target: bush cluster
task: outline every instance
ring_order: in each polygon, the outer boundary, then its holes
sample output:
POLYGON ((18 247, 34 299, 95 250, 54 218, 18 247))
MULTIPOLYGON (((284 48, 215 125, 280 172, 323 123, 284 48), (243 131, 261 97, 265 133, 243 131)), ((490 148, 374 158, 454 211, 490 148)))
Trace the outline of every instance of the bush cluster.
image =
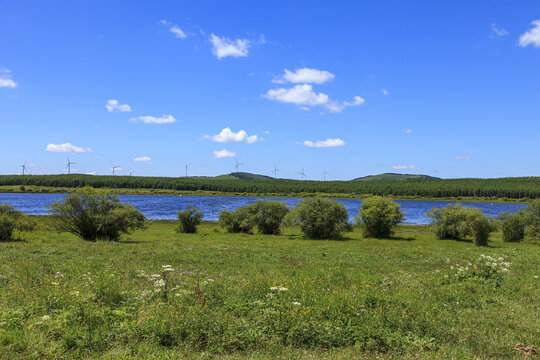
POLYGON ((289 212, 287 205, 281 201, 263 200, 259 200, 254 203, 240 207, 233 211, 223 211, 220 213, 218 223, 230 233, 252 233, 253 228, 256 227, 259 233, 267 235, 275 235, 280 234, 280 229, 285 217, 289 212))
POLYGON ((405 215, 401 210, 400 206, 395 202, 387 198, 380 196, 375 196, 367 198, 363 201, 358 215, 355 219, 363 227, 364 236, 368 237, 383 238, 389 238, 393 233, 393 227, 402 222, 405 215))
POLYGON ((145 229, 147 226, 145 216, 129 204, 122 204, 116 195, 100 192, 92 188, 85 187, 78 193, 72 194, 64 199, 56 202, 49 206, 49 212, 53 217, 55 226, 58 231, 65 231, 76 235, 87 241, 105 240, 108 241, 117 241, 122 233, 127 233, 139 229, 145 229))
POLYGON ((462 240, 469 236, 473 236, 476 245, 481 246, 487 245, 489 235, 492 230, 488 217, 483 215, 481 209, 463 207, 459 204, 454 205, 450 204, 443 208, 434 208, 426 213, 426 217, 430 218, 430 223, 434 226, 436 235, 438 239, 449 239, 462 240))
POLYGON ((188 206, 185 211, 178 211, 178 217, 179 225, 175 232, 180 233, 197 233, 197 226, 201 223, 204 216, 202 212, 197 209, 197 208, 192 206, 188 206))
POLYGON ((352 231, 352 227, 348 222, 349 217, 348 213, 343 204, 333 200, 316 198, 302 200, 291 213, 287 222, 290 224, 295 224, 300 226, 301 230, 308 239, 338 239, 342 238, 344 232, 352 231))
POLYGON ((18 232, 27 231, 32 231, 35 226, 35 222, 29 219, 29 217, 17 210, 12 206, 8 204, 0 204, 0 242, 14 240, 14 234, 17 230, 18 232))

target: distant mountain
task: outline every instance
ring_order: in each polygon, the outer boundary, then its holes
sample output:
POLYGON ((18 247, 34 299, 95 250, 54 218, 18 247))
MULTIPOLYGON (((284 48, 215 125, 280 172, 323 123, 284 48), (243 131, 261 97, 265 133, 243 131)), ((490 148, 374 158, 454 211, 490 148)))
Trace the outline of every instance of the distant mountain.
POLYGON ((441 178, 425 175, 405 174, 391 173, 383 173, 385 174, 373 175, 353 179, 353 181, 394 181, 415 180, 436 180, 441 178))
POLYGON ((229 179, 230 180, 234 179, 249 180, 270 180, 275 179, 269 176, 254 174, 245 172, 234 172, 229 174, 221 175, 214 177, 214 179, 225 180, 229 179))

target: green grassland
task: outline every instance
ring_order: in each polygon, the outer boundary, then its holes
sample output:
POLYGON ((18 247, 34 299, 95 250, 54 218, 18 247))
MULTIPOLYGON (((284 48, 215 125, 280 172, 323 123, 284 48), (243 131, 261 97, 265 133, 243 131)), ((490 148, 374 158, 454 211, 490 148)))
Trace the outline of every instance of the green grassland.
POLYGON ((49 228, 49 218, 39 217, 37 231, 22 234, 23 241, 0 243, 0 359, 72 359, 76 358, 103 359, 241 358, 250 359, 276 358, 325 359, 375 358, 380 359, 492 359, 523 358, 512 349, 518 343, 540 345, 540 246, 534 243, 509 244, 502 242, 500 233, 492 234, 489 247, 480 248, 467 241, 438 241, 427 226, 400 226, 391 240, 364 239, 358 227, 342 241, 305 241, 297 228, 286 228, 280 236, 226 234, 216 224, 206 223, 200 226, 198 234, 175 234, 175 222, 153 221, 148 230, 124 236, 120 242, 85 242, 65 233, 56 233, 49 228), (508 273, 498 274, 481 271, 485 266, 481 254, 511 262, 508 273))
POLYGON ((371 175, 354 179, 356 181, 398 181, 419 180, 440 180, 440 178, 426 175, 410 174, 387 173, 383 173, 385 174, 371 175))

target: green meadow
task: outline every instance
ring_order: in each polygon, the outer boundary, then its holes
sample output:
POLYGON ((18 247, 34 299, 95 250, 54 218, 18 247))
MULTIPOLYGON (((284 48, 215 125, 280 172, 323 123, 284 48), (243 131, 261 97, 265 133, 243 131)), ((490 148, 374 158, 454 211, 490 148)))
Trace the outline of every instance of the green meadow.
POLYGON ((540 246, 536 243, 511 244, 502 242, 500 233, 491 234, 489 247, 477 247, 470 241, 437 240, 428 226, 400 226, 391 240, 365 239, 357 226, 340 241, 304 240, 298 228, 285 228, 282 235, 227 234, 215 224, 204 223, 197 234, 175 234, 175 222, 152 221, 149 228, 123 237, 120 242, 85 242, 69 234, 53 232, 47 218, 37 218, 38 230, 23 234, 20 241, 0 243, 0 359, 171 359, 175 358, 282 359, 491 359, 524 358, 512 348, 518 343, 540 345, 540 246))

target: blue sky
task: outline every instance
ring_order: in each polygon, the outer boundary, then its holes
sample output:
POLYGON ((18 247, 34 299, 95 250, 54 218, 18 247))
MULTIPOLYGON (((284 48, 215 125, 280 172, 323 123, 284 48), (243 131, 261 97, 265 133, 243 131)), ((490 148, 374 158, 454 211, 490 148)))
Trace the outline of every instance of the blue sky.
POLYGON ((20 174, 23 162, 31 174, 65 173, 67 155, 76 164, 71 167, 80 173, 111 174, 111 164, 120 166, 119 174, 158 176, 184 176, 186 163, 190 163, 189 174, 210 176, 232 172, 235 158, 243 164, 239 170, 271 175, 276 163, 280 177, 297 178, 302 168, 309 179, 322 179, 326 169, 329 179, 346 179, 385 172, 422 173, 446 178, 469 177, 540 176, 540 3, 536 1, 414 1, 258 2, 246 1, 140 2, 126 1, 0 1, 0 133, 0 174, 20 174))

